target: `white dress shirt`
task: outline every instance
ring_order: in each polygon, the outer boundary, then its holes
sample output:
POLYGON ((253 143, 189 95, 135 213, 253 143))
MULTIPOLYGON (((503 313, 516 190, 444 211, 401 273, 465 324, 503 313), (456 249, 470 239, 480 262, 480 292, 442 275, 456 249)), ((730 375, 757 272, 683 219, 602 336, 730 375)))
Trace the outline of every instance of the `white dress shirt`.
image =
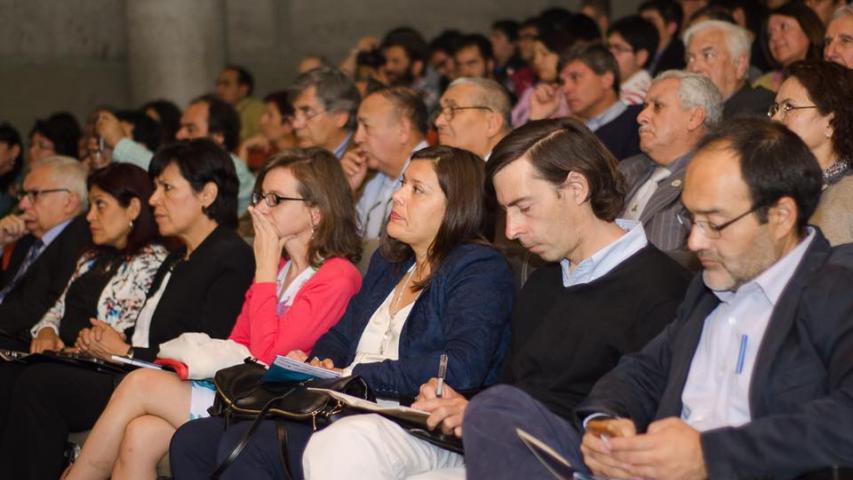
POLYGON ((750 422, 749 389, 758 351, 773 311, 782 293, 815 236, 815 230, 809 227, 809 234, 799 245, 754 279, 734 291, 715 291, 721 302, 706 319, 699 344, 692 360, 688 376, 682 395, 682 419, 699 432, 726 426, 736 427, 750 422))

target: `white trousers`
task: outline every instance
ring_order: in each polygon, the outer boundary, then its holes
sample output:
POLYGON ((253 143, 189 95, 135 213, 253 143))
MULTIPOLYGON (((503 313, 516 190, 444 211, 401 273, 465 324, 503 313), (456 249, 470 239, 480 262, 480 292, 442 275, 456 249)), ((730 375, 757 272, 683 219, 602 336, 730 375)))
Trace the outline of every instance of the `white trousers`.
POLYGON ((306 480, 315 480, 351 478, 356 479, 405 479, 414 477, 419 480, 436 479, 465 479, 464 456, 435 446, 412 436, 396 424, 376 414, 363 414, 343 418, 323 430, 312 435, 303 456, 303 467, 306 480))

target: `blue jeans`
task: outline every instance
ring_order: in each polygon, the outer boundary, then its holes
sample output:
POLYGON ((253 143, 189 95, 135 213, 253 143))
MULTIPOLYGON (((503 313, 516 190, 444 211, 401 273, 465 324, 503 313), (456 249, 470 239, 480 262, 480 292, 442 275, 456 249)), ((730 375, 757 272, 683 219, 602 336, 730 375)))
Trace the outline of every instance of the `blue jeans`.
MULTIPOLYGON (((248 421, 232 422, 226 430, 224 418, 212 417, 190 421, 177 430, 171 441, 170 448, 170 463, 173 476, 178 479, 209 479, 211 474, 221 462, 225 460, 252 423, 248 421)), ((225 479, 286 479, 281 459, 281 449, 276 432, 275 420, 263 420, 245 448, 220 478, 225 479)), ((312 432, 310 424, 286 422, 288 444, 287 448, 289 465, 295 478, 303 478, 301 458, 312 432)))
POLYGON ((550 411, 542 404, 518 388, 506 385, 497 385, 475 396, 466 409, 463 427, 463 438, 467 476, 473 479, 486 479, 552 478, 552 476, 517 436, 516 428, 520 428, 541 440, 568 460, 579 472, 588 473, 580 449, 581 436, 572 424, 550 411))

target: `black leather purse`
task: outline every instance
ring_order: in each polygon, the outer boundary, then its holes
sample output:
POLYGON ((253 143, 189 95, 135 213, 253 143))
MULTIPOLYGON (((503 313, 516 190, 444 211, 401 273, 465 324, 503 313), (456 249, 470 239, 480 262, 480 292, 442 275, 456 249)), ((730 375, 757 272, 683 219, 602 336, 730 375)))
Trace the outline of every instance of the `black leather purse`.
MULTIPOLYGON (((224 416, 227 424, 233 419, 253 420, 253 423, 224 461, 215 470, 211 477, 218 478, 230 466, 246 446, 262 420, 268 419, 310 422, 314 430, 325 427, 344 411, 342 403, 322 392, 312 391, 308 387, 329 389, 374 402, 376 398, 362 377, 354 376, 330 379, 315 379, 303 382, 285 382, 265 383, 261 381, 267 370, 261 365, 248 358, 245 363, 217 371, 214 377, 216 396, 214 404, 208 411, 211 416, 224 416)), ((282 448, 281 459, 286 474, 292 478, 286 455, 287 442, 286 429, 283 423, 277 421, 277 435, 282 448)))

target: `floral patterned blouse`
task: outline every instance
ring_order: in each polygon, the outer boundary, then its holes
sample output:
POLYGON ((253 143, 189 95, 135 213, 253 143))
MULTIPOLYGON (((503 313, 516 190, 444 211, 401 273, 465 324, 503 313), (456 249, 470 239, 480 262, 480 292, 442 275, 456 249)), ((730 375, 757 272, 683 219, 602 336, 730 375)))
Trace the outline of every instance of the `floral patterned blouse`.
MULTIPOLYGON (((167 254, 166 249, 159 245, 147 245, 138 253, 120 265, 101 293, 97 306, 97 317, 119 332, 123 332, 135 324, 137 317, 143 306, 154 276, 167 254)), ((77 266, 64 291, 57 301, 30 331, 34 338, 42 328, 49 327, 59 334, 59 325, 65 313, 65 300, 68 289, 78 277, 86 273, 95 265, 95 252, 88 252, 78 260, 77 266)))

